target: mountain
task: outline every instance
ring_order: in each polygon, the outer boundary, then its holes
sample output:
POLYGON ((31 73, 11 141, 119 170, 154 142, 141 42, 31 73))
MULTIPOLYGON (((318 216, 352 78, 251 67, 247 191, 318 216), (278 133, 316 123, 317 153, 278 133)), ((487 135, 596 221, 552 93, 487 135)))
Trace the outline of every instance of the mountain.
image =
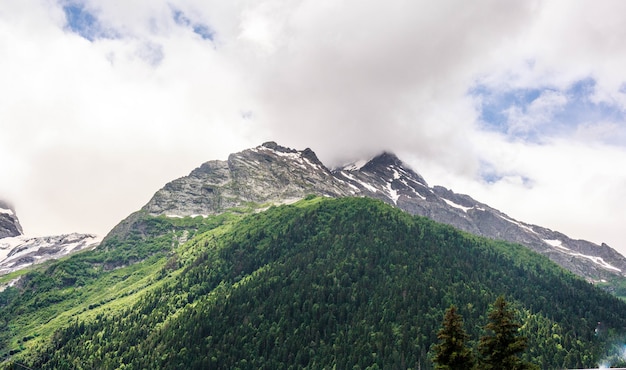
POLYGON ((0 199, 0 238, 10 237, 17 236, 22 234, 22 228, 16 215, 15 211, 12 206, 5 202, 0 199))
POLYGON ((489 305, 500 295, 505 295, 524 324, 520 333, 528 338, 529 348, 523 357, 545 369, 595 367, 619 338, 614 334, 626 326, 625 303, 561 268, 544 257, 518 245, 481 238, 406 212, 374 199, 346 197, 336 199, 310 196, 304 200, 246 215, 229 214, 181 219, 144 215, 141 230, 134 229, 127 241, 142 250, 141 244, 160 245, 162 249, 132 265, 103 269, 101 261, 126 248, 113 237, 94 250, 79 254, 50 266, 45 273, 27 276, 11 292, 10 302, 0 312, 0 326, 5 319, 9 324, 0 334, 13 333, 11 360, 33 369, 117 369, 181 369, 396 368, 431 369, 432 365, 429 354, 446 307, 454 303, 464 317, 466 330, 475 341, 482 334, 489 305), (169 244, 187 235, 186 242, 169 244), (54 335, 47 331, 55 323, 54 335))
MULTIPOLYGON (((126 368, 432 368, 431 352, 444 311, 453 303, 464 317, 466 330, 474 342, 482 335, 488 309, 497 296, 504 295, 515 310, 529 345, 523 357, 545 369, 593 367, 602 364, 626 364, 622 358, 626 303, 587 281, 602 277, 578 277, 527 246, 475 235, 506 225, 526 238, 537 234, 544 244, 558 251, 557 241, 571 242, 563 235, 515 220, 470 198, 439 187, 430 187, 423 178, 390 153, 332 170, 323 165, 311 150, 298 151, 270 143, 230 155, 227 161, 209 161, 185 177, 173 181, 157 192, 145 206, 119 223, 96 248, 0 277, 0 369, 25 368, 49 369, 126 368), (474 234, 462 231, 454 223, 462 224, 474 234), (432 220, 445 217, 449 226, 432 220)), ((621 277, 607 257, 586 253, 597 260, 574 256, 589 274, 605 273, 617 279, 621 277)))
POLYGON ((22 228, 14 209, 5 202, 0 201, 0 276, 18 270, 53 259, 57 259, 82 250, 95 248, 102 238, 92 234, 84 234, 74 233, 55 236, 31 237, 23 235, 22 228))
MULTIPOLYGON (((626 275, 626 258, 605 244, 598 245, 584 240, 575 240, 561 233, 542 227, 519 221, 466 195, 459 194, 440 186, 430 187, 424 178, 407 166, 392 153, 383 153, 368 161, 363 161, 332 170, 325 166, 311 149, 299 151, 281 146, 273 142, 267 142, 257 147, 231 154, 225 162, 217 160, 206 162, 186 176, 173 181, 157 192, 141 211, 150 215, 162 215, 179 217, 218 214, 227 209, 253 207, 262 208, 274 204, 283 204, 304 198, 308 193, 330 197, 363 196, 378 199, 415 215, 421 215, 471 233, 490 238, 518 243, 546 256, 561 266, 584 278, 597 283, 606 283, 618 278, 621 282, 626 275)), ((123 235, 133 224, 136 214, 131 216, 112 231, 111 235, 123 235)))

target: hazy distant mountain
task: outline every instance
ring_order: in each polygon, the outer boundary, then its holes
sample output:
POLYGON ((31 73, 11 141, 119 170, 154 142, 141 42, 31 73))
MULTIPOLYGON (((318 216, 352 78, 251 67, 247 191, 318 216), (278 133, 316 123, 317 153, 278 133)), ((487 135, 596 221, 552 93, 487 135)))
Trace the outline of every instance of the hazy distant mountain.
POLYGON ((35 237, 31 237, 23 235, 23 231, 18 218, 14 209, 5 202, 0 201, 0 275, 1 275, 52 259, 57 259, 78 251, 97 246, 100 240, 96 235, 75 233, 55 236, 35 237))
POLYGON ((36 237, 19 236, 0 239, 0 275, 15 271, 26 267, 52 259, 57 259, 82 250, 91 249, 97 246, 101 240, 98 236, 91 234, 86 234, 73 233, 54 236, 36 237))
POLYGON ((14 236, 21 235, 23 231, 15 212, 12 206, 5 202, 0 199, 0 238, 10 237, 14 236))
MULTIPOLYGON (((583 240, 575 240, 561 233, 545 228, 516 220, 497 210, 475 200, 467 195, 459 194, 440 186, 429 187, 424 178, 407 166, 392 153, 384 153, 369 160, 365 160, 332 170, 326 167, 309 148, 299 151, 268 142, 262 145, 233 154, 225 161, 215 160, 204 163, 189 175, 170 182, 163 189, 159 190, 142 210, 152 215, 185 216, 217 214, 234 207, 246 207, 252 204, 265 205, 288 203, 312 194, 331 197, 362 196, 380 199, 412 214, 422 215, 477 235, 519 243, 548 257, 560 265, 578 275, 595 282, 626 276, 626 258, 605 244, 599 245, 583 240)), ((112 230, 112 235, 122 233, 132 225, 133 215, 112 230)))

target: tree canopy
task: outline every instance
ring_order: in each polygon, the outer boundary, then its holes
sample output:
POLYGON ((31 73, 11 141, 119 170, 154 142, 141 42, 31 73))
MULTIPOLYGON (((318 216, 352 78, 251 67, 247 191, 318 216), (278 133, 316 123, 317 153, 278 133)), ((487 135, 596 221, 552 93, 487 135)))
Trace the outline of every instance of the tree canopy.
POLYGON ((481 337, 478 347, 481 357, 481 368, 486 370, 495 369, 531 369, 535 367, 520 358, 521 353, 527 348, 527 337, 520 335, 519 330, 521 326, 516 319, 514 310, 510 308, 504 296, 499 296, 494 303, 492 308, 488 315, 489 321, 484 328, 487 333, 481 337))
POLYGON ((462 316, 458 314, 456 306, 452 305, 445 312, 441 328, 437 336, 439 343, 433 347, 434 355, 435 368, 445 370, 465 370, 473 368, 475 360, 472 350, 467 346, 469 336, 464 330, 462 316))

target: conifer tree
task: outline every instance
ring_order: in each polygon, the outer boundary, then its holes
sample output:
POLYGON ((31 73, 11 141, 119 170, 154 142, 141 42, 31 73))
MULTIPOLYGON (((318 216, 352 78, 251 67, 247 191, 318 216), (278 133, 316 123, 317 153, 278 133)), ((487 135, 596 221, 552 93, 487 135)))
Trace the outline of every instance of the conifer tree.
POLYGON ((527 338, 519 335, 518 329, 522 326, 515 319, 515 311, 509 308, 508 304, 503 296, 499 296, 494 303, 493 307, 488 316, 489 322, 484 328, 487 334, 481 337, 478 348, 481 358, 481 368, 486 370, 493 369, 509 369, 513 370, 524 369, 532 369, 536 367, 522 360, 519 356, 526 348, 527 344, 527 338))
POLYGON ((435 355, 434 356, 435 368, 440 369, 451 370, 456 369, 463 370, 472 369, 474 362, 474 357, 470 348, 466 347, 466 343, 468 336, 463 328, 463 320, 461 315, 457 313, 456 307, 452 305, 445 312, 441 328, 438 333, 439 343, 434 346, 435 355))

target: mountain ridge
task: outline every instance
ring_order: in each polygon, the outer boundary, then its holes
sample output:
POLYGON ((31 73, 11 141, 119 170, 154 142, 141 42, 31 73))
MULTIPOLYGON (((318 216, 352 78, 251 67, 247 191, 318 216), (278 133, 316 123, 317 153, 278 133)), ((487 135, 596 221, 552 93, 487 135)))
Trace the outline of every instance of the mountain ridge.
MULTIPOLYGON (((411 214, 425 216, 476 235, 518 243, 546 256, 568 270, 592 282, 601 283, 626 276, 626 258, 606 244, 598 245, 588 241, 572 239, 562 233, 539 226, 519 221, 465 194, 458 194, 442 186, 429 186, 423 177, 401 161, 395 154, 386 151, 369 160, 351 164, 330 170, 320 161, 314 151, 309 148, 300 151, 270 142, 229 155, 227 160, 212 160, 204 163, 188 175, 165 184, 140 211, 153 216, 161 215, 178 217, 219 214, 225 210, 241 207, 263 208, 272 205, 289 203, 313 194, 329 197, 364 196, 382 200, 411 214)), ((113 229, 109 235, 123 234, 122 225, 133 221, 126 219, 113 229)))

